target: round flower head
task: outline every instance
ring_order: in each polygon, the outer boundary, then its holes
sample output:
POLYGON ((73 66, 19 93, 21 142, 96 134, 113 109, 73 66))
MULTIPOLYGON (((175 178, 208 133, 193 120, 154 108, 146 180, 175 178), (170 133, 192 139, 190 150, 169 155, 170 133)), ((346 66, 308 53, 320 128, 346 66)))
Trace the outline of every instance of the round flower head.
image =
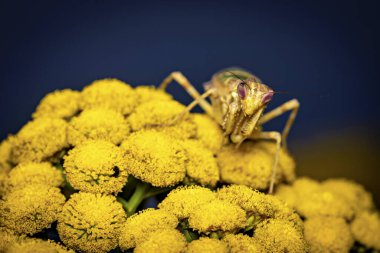
POLYGON ((69 248, 83 252, 107 252, 117 247, 118 243, 118 238, 121 226, 125 220, 125 213, 121 204, 117 202, 115 197, 110 195, 92 194, 90 193, 80 192, 71 195, 71 197, 64 206, 61 214, 59 215, 57 227, 58 232, 61 239, 69 248))
POLYGON ((356 211, 361 211, 370 210, 374 208, 373 200, 371 194, 365 190, 363 186, 352 181, 345 179, 330 179, 322 182, 322 187, 327 190, 333 193, 342 197, 346 202, 350 204, 352 208, 356 211))
POLYGON ((352 234, 356 240, 369 248, 373 248, 380 251, 380 220, 379 213, 361 212, 355 218, 351 224, 351 230, 352 234))
POLYGON ((221 253, 228 253, 230 252, 226 242, 211 238, 206 237, 202 237, 197 240, 193 240, 192 242, 188 244, 186 252, 189 253, 212 253, 216 252, 221 253))
POLYGON ((203 233, 218 231, 235 231, 241 228, 243 228, 247 225, 246 212, 238 206, 230 203, 227 201, 218 200, 214 200, 201 206, 197 209, 190 213, 189 219, 189 223, 190 227, 203 233))
POLYGON ((222 146, 224 141, 224 137, 223 132, 221 128, 218 123, 214 121, 211 117, 205 114, 195 113, 191 115, 193 115, 193 120, 197 126, 197 130, 196 139, 198 139, 206 148, 210 149, 213 153, 217 154, 220 149, 222 146))
POLYGON ((13 136, 9 136, 7 139, 3 140, 0 144, 0 171, 8 172, 12 167, 10 162, 10 158, 12 150, 12 139, 14 138, 13 136))
POLYGON ((64 166, 67 178, 70 183, 75 189, 87 192, 112 194, 120 192, 127 181, 128 176, 127 167, 127 162, 123 156, 123 151, 118 147, 113 144, 106 141, 99 140, 95 141, 90 141, 77 146, 68 152, 68 154, 64 159, 64 166))
POLYGON ((59 187, 63 185, 64 179, 61 171, 52 166, 50 163, 46 162, 38 163, 31 162, 27 163, 22 163, 17 166, 9 173, 6 182, 6 187, 8 192, 14 189, 18 189, 33 184, 41 184, 54 187, 59 187))
POLYGON ((213 155, 213 153, 197 141, 193 140, 185 140, 181 143, 185 149, 186 155, 188 159, 186 161, 186 172, 189 177, 197 182, 202 185, 215 186, 219 180, 219 169, 216 160, 213 155))
POLYGON ((153 131, 149 131, 145 130, 132 134, 123 142, 121 146, 125 152, 125 158, 128 164, 130 173, 137 178, 158 187, 165 187, 174 185, 182 181, 186 174, 185 161, 186 159, 184 150, 179 141, 172 138, 166 134, 153 131))
POLYGON ((178 224, 178 219, 174 215, 167 211, 161 209, 157 210, 150 208, 142 211, 129 217, 125 223, 122 227, 120 233, 119 241, 119 245, 122 250, 125 250, 133 248, 138 244, 142 243, 152 233, 159 230, 166 229, 175 229, 178 224))
POLYGON ((254 190, 246 186, 242 185, 229 185, 231 186, 224 187, 218 190, 217 195, 218 198, 229 202, 239 206, 245 210, 249 216, 253 216, 255 223, 257 223, 269 218, 274 218, 288 221, 289 222, 294 225, 294 227, 301 231, 303 230, 303 223, 299 215, 295 213, 293 209, 277 198, 271 195, 267 195, 254 190))
POLYGON ((79 116, 72 119, 69 125, 68 130, 68 142, 74 146, 82 143, 89 140, 105 140, 113 143, 117 145, 121 143, 125 139, 129 133, 129 128, 122 114, 115 111, 110 110, 101 108, 92 109, 83 111, 79 116))
POLYGON ((67 122, 61 119, 44 117, 42 118, 38 118, 26 124, 12 140, 13 147, 11 155, 11 161, 15 164, 22 162, 29 162, 27 161, 39 162, 48 159, 69 145, 67 143, 66 133, 67 129, 67 122))
POLYGON ((158 205, 160 209, 166 210, 174 214, 180 219, 185 219, 189 217, 191 213, 198 209, 200 207, 210 202, 211 201, 216 199, 215 194, 210 189, 197 186, 191 186, 187 187, 179 187, 171 191, 163 201, 158 205))
POLYGON ((74 251, 54 242, 49 240, 45 241, 41 239, 37 239, 33 238, 34 239, 24 239, 12 244, 7 250, 6 252, 9 253, 36 253, 34 252, 43 253, 75 253, 74 251))
POLYGON ((264 252, 259 243, 253 238, 247 235, 241 234, 228 234, 222 239, 227 243, 229 250, 230 253, 242 253, 246 252, 255 253, 260 253, 264 252))
POLYGON ((0 202, 0 219, 2 224, 18 233, 33 234, 41 231, 46 228, 57 219, 57 216, 60 212, 65 201, 65 197, 60 193, 60 189, 58 188, 45 185, 33 184, 13 191, 8 193, 4 196, 4 201, 0 202))
MULTIPOLYGON (((222 180, 228 183, 241 184, 249 186, 258 189, 265 189, 269 187, 270 178, 272 174, 274 159, 275 143, 263 141, 257 142, 247 142, 242 143, 238 150, 234 145, 230 145, 221 150, 221 151, 218 155, 218 163, 220 167, 222 180)), ((277 181, 285 179, 287 181, 293 180, 295 176, 294 171, 295 165, 293 159, 286 153, 281 150, 277 169, 277 181)))
POLYGON ((80 108, 86 110, 86 109, 99 108, 99 107, 113 110, 118 112, 124 115, 130 114, 134 108, 136 101, 136 96, 134 90, 127 84, 119 80, 115 79, 103 79, 95 81, 91 84, 83 89, 79 100, 79 104, 80 108))
POLYGON ((315 217, 306 220, 304 225, 305 227, 304 234, 306 240, 310 246, 311 252, 321 253, 326 252, 349 252, 350 249, 354 242, 348 226, 344 219, 340 218, 332 217, 315 217))
POLYGON ((159 89, 158 89, 154 86, 139 86, 135 88, 135 94, 137 98, 137 104, 141 104, 154 100, 163 101, 167 101, 172 100, 172 96, 168 93, 163 90, 159 89))
POLYGON ((180 253, 185 251, 186 247, 186 240, 184 236, 180 232, 175 229, 162 229, 151 233, 149 237, 142 243, 137 245, 134 251, 136 253, 147 253, 145 252, 154 253, 163 253, 161 252, 170 253, 180 253))
POLYGON ((68 89, 62 90, 57 90, 53 92, 46 95, 40 102, 32 116, 33 118, 48 117, 57 118, 61 118, 67 120, 74 116, 74 115, 78 113, 79 109, 78 105, 79 97, 79 92, 68 89))
POLYGON ((264 250, 264 252, 272 252, 276 253, 287 252, 308 252, 308 247, 302 233, 293 226, 293 224, 284 220, 274 219, 269 219, 264 222, 260 223, 254 232, 254 237, 264 250))
POLYGON ((279 185, 276 190, 275 195, 277 197, 285 202, 290 206, 294 208, 295 207, 298 200, 298 195, 294 188, 294 187, 287 185, 279 185))
POLYGON ((196 126, 192 119, 191 115, 186 115, 173 126, 169 126, 177 116, 184 112, 186 107, 178 102, 173 100, 164 100, 162 101, 154 100, 142 104, 138 106, 135 110, 127 119, 133 131, 137 131, 143 129, 154 128, 160 131, 163 131, 177 138, 184 139, 196 136, 196 126))

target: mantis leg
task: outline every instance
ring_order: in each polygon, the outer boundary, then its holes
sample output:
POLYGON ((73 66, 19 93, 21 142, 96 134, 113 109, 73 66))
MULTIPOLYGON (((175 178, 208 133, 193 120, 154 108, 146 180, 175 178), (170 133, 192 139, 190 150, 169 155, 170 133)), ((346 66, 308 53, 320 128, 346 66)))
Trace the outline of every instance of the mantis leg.
POLYGON ((181 72, 173 72, 167 77, 166 77, 160 85, 159 88, 165 90, 170 83, 174 80, 175 81, 183 87, 192 98, 197 102, 193 107, 198 104, 201 106, 201 107, 209 116, 214 117, 212 106, 205 100, 205 97, 201 96, 191 83, 188 80, 181 72))
POLYGON ((285 126, 282 132, 282 144, 285 150, 287 150, 287 143, 286 141, 290 130, 294 122, 296 116, 298 112, 300 105, 297 99, 292 99, 262 116, 260 120, 259 121, 259 125, 261 125, 271 120, 276 117, 280 116, 286 112, 291 110, 291 112, 289 116, 285 126))
POLYGON ((272 169, 272 173, 270 181, 270 185, 269 188, 268 193, 271 194, 273 193, 275 178, 276 180, 277 169, 278 165, 279 155, 281 147, 281 140, 282 138, 280 133, 278 132, 273 131, 269 132, 258 132, 253 134, 250 138, 251 139, 256 139, 275 140, 276 142, 276 151, 273 165, 272 169))

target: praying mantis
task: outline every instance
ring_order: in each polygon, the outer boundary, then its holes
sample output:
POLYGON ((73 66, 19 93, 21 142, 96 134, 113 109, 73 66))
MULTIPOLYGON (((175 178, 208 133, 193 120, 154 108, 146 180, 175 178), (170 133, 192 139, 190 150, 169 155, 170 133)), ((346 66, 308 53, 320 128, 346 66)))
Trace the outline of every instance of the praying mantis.
POLYGON ((260 140, 258 139, 272 140, 276 142, 276 151, 273 163, 268 193, 272 195, 277 170, 279 155, 281 147, 287 151, 287 144, 286 140, 298 112, 300 104, 297 99, 292 99, 269 112, 264 114, 264 111, 271 100, 275 92, 269 87, 261 82, 261 80, 249 72, 239 68, 230 68, 219 71, 212 76, 211 80, 204 84, 205 92, 201 95, 181 72, 173 72, 163 80, 159 87, 160 89, 164 90, 174 81, 181 85, 190 96, 194 99, 179 116, 175 118, 174 122, 179 121, 184 115, 192 110, 197 104, 221 126, 226 137, 238 147, 245 139, 249 139, 260 140), (261 125, 289 111, 291 111, 282 133, 275 131, 262 131, 261 125), (209 97, 211 104, 205 99, 209 97))

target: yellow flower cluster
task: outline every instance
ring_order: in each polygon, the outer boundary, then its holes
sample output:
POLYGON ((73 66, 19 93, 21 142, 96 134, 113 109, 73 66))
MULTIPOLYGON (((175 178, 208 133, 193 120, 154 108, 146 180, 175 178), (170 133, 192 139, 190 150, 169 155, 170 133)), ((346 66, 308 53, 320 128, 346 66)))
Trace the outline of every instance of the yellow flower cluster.
POLYGON ((117 247, 118 245, 118 237, 121 227, 125 220, 125 213, 121 204, 117 202, 114 196, 81 192, 73 194, 65 204, 61 213, 58 218, 57 229, 61 240, 69 247, 73 249, 85 252, 107 252, 117 247))
POLYGON ((6 253, 75 253, 75 251, 71 249, 68 249, 65 247, 52 241, 46 241, 39 239, 23 239, 25 240, 20 240, 11 244, 9 247, 7 247, 6 253))

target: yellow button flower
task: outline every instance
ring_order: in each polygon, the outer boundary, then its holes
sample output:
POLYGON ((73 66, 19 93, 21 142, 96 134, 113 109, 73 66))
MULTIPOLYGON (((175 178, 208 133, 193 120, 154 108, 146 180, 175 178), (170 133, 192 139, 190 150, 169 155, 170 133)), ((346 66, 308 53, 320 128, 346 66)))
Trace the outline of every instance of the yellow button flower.
POLYGON ((12 244, 8 249, 7 247, 6 253, 75 253, 74 250, 68 249, 65 247, 59 244, 49 240, 45 241, 41 239, 28 239, 30 238, 22 240, 12 244))
POLYGON ((231 252, 229 251, 227 243, 223 241, 216 239, 206 237, 202 237, 197 240, 193 240, 192 242, 188 244, 186 251, 186 253, 212 253, 216 252, 221 253, 227 253, 231 252))
POLYGON ((369 212, 365 211, 358 214, 355 218, 351 224, 351 228, 352 234, 356 240, 369 248, 373 248, 380 251, 380 217, 378 212, 369 212))
POLYGON ((224 242, 226 242, 229 248, 229 252, 232 253, 244 253, 248 252, 253 253, 263 253, 265 252, 262 248, 260 244, 253 238, 247 235, 241 234, 227 234, 223 239, 224 242))
POLYGON ((221 128, 217 122, 213 120, 210 116, 206 115, 207 114, 194 113, 193 116, 193 120, 197 126, 197 131, 196 138, 207 148, 211 150, 214 154, 218 153, 222 146, 224 141, 224 137, 223 132, 221 128))
POLYGON ((12 150, 12 139, 15 137, 11 136, 8 136, 7 138, 0 143, 0 171, 8 172, 12 167, 11 163, 10 162, 10 158, 12 150))
POLYGON ((159 230, 152 233, 150 235, 143 243, 137 245, 134 251, 136 253, 164 253, 162 252, 169 253, 181 253, 185 251, 186 247, 186 240, 184 236, 180 232, 175 229, 162 229, 164 230, 159 230))
POLYGON ((151 86, 141 85, 135 88, 135 92, 137 99, 136 105, 137 104, 139 105, 153 100, 158 101, 166 101, 173 100, 172 96, 168 93, 163 90, 159 89, 158 90, 155 86, 151 86))

